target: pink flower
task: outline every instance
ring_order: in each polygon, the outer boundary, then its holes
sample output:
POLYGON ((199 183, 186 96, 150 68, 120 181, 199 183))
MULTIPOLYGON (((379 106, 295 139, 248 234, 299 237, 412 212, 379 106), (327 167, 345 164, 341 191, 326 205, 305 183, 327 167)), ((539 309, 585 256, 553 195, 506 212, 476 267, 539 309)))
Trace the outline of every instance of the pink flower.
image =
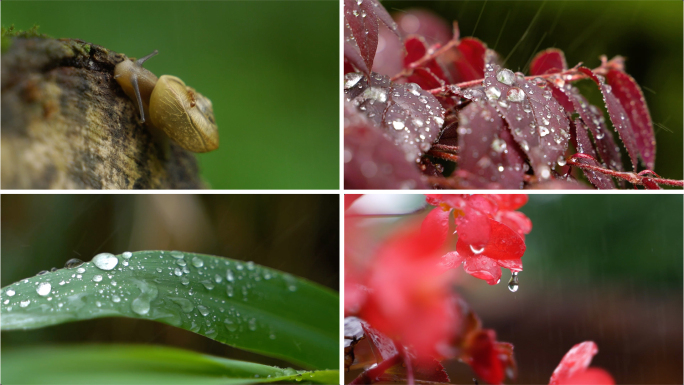
POLYGON ((524 235, 531 231, 531 221, 523 214, 515 210, 527 202, 527 195, 504 195, 500 194, 478 195, 427 195, 427 203, 436 206, 423 221, 422 232, 433 232, 443 243, 448 239, 450 222, 453 213, 455 229, 458 236, 455 250, 444 255, 441 264, 443 268, 454 268, 462 264, 466 272, 493 285, 499 282, 501 275, 501 267, 509 269, 513 272, 523 271, 521 258, 525 251, 524 235))
POLYGON ((550 380, 549 385, 614 385, 615 381, 609 373, 603 369, 595 367, 588 367, 593 357, 598 351, 596 344, 592 341, 586 341, 572 347, 565 355, 553 373, 550 380))

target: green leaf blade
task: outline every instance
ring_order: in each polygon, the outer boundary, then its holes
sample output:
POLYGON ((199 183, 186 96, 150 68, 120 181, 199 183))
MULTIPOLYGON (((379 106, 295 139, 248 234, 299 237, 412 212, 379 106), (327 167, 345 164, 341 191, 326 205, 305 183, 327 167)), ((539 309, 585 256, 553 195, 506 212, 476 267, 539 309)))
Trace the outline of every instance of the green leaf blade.
POLYGON ((3 289, 0 298, 2 309, 1 330, 30 329, 73 321, 103 317, 118 316, 154 320, 192 331, 232 346, 279 358, 311 368, 336 368, 338 364, 338 317, 339 299, 336 293, 313 283, 276 270, 240 261, 200 254, 160 251, 143 251, 108 257, 116 259, 116 265, 110 270, 101 270, 92 261, 71 269, 63 269, 22 280, 3 289))
POLYGON ((339 383, 339 372, 335 370, 313 371, 298 371, 205 355, 190 351, 162 346, 124 345, 79 345, 77 346, 45 346, 17 349, 3 352, 3 383, 22 384, 67 384, 71 385, 84 384, 171 384, 208 385, 249 384, 281 381, 325 383, 339 383), (36 370, 36 365, 40 366, 42 370, 36 370))

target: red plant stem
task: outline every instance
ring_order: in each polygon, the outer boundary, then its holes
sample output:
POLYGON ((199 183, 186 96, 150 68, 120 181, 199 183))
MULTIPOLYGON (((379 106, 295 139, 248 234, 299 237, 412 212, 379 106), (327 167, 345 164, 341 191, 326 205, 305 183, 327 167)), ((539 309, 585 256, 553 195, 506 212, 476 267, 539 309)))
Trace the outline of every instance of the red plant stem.
POLYGON ((408 385, 414 385, 414 378, 411 358, 406 348, 401 345, 398 342, 394 341, 395 348, 400 352, 404 361, 404 365, 406 366, 407 374, 407 381, 408 385))
POLYGON ((601 167, 582 163, 577 160, 584 159, 592 160, 598 163, 598 161, 591 156, 581 153, 576 153, 567 160, 567 164, 584 169, 598 172, 628 181, 630 183, 637 185, 645 185, 644 181, 651 181, 658 184, 662 184, 671 186, 684 187, 684 180, 674 180, 657 177, 651 177, 646 175, 658 175, 651 170, 644 170, 638 173, 622 172, 612 170, 601 167))
POLYGON ((456 155, 436 150, 430 149, 428 152, 428 154, 438 158, 442 159, 456 163, 459 161, 459 157, 456 155))
POLYGON ((355 379, 348 385, 370 384, 378 381, 378 378, 384 374, 386 370, 399 363, 402 361, 401 353, 397 353, 397 354, 383 361, 375 367, 368 369, 363 372, 355 379))

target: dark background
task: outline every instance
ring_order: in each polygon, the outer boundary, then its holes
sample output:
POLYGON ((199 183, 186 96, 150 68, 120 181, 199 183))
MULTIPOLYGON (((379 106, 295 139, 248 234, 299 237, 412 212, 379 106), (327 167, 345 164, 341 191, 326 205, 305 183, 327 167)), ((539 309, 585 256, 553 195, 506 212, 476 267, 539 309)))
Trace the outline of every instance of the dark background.
MULTIPOLYGON (((683 269, 684 199, 680 194, 658 195, 632 194, 610 195, 584 194, 570 195, 530 194, 528 203, 520 209, 533 221, 532 231, 526 238, 526 251, 522 259, 524 269, 519 275, 520 289, 513 294, 506 287, 511 273, 504 269, 500 284, 492 286, 457 269, 455 288, 481 319, 484 328, 495 330, 499 341, 512 342, 520 374, 515 381, 506 380, 507 384, 548 384, 551 374, 567 351, 576 344, 589 340, 596 342, 599 350, 591 364, 609 370, 618 384, 681 384, 683 355, 683 269)), ((374 204, 367 208, 373 212, 410 212, 425 202, 422 195, 396 195, 378 199, 388 205, 397 202, 395 211, 374 204)), ((382 239, 397 225, 426 216, 425 212, 396 219, 375 220, 377 225, 367 228, 363 233, 382 239)), ((473 371, 466 365, 453 360, 444 362, 453 383, 472 383, 473 371)))
MULTIPOLYGON (((683 78, 683 3, 679 1, 454 1, 381 1, 391 14, 412 8, 431 9, 451 26, 451 21, 458 21, 461 37, 474 36, 499 53, 502 59, 509 57, 506 66, 514 71, 528 71, 526 67, 535 53, 554 46, 564 51, 569 67, 581 62, 592 69, 600 65, 599 55, 605 54, 609 59, 617 55, 627 57, 625 69, 641 86, 653 120, 657 143, 655 171, 664 177, 683 180, 683 138, 682 134, 683 78), (521 39, 529 27, 526 37, 521 39)), ((591 103, 605 110, 598 87, 591 80, 575 83, 591 103)), ((622 142, 618 140, 622 153, 626 155, 622 142)), ((606 113, 606 122, 610 121, 606 113)))
MULTIPOLYGON (((303 277, 338 291, 339 285, 339 195, 328 195, 49 195, 3 195, 1 200, 2 220, 2 287, 53 267, 62 268, 68 259, 75 258, 88 261, 99 252, 121 253, 125 251, 154 250, 177 250, 216 255, 256 263, 303 277)), ((31 344, 119 342, 174 346, 224 357, 288 367, 289 363, 232 348, 202 336, 164 324, 144 320, 121 318, 103 318, 27 331, 2 332, 2 349, 31 344)))
POLYGON ((220 136, 220 149, 197 156, 202 176, 213 189, 337 189, 339 182, 339 9, 337 1, 173 1, 140 1, 14 2, 2 1, 2 27, 13 25, 24 30, 38 24, 41 32, 56 38, 72 38, 81 39, 139 59, 158 48, 159 54, 145 63, 145 67, 158 76, 165 74, 175 75, 212 101, 220 136))

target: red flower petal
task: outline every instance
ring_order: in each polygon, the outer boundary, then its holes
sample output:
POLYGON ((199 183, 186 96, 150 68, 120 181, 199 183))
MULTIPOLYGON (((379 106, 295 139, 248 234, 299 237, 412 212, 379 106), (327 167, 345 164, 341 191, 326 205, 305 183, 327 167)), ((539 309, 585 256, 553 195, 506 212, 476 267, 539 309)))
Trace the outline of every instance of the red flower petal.
POLYGON ((465 259, 464 266, 464 270, 469 274, 475 277, 486 281, 488 284, 493 285, 497 284, 500 280, 501 276, 501 269, 495 260, 484 256, 474 256, 465 259))
POLYGON ((516 210, 521 207, 525 205, 528 201, 528 194, 493 194, 488 195, 498 202, 499 210, 516 210))
POLYGON ((614 385, 615 381, 609 373, 603 369, 594 367, 578 373, 569 378, 561 380, 557 385, 614 385))
POLYGON ((436 242, 443 244, 446 240, 449 230, 449 221, 451 210, 445 210, 441 207, 437 207, 430 212, 423 221, 421 225, 421 234, 425 237, 431 237, 436 242))
POLYGON ((522 261, 519 259, 514 259, 512 260, 496 260, 496 263, 500 266, 504 268, 508 269, 512 272, 519 272, 523 270, 522 261))
POLYGON ((529 233, 532 228, 532 223, 530 219, 524 214, 520 212, 514 211, 499 211, 495 217, 497 221, 502 223, 518 233, 524 240, 524 235, 529 233))
POLYGON ((598 351, 596 344, 592 341, 586 341, 572 347, 565 355, 553 373, 551 377, 549 385, 560 385, 562 380, 570 378, 577 373, 584 371, 589 365, 593 357, 598 351))
POLYGON ((456 251, 463 256, 470 257, 481 254, 490 258, 497 259, 519 259, 524 253, 526 249, 524 241, 518 233, 507 226, 490 218, 486 218, 488 222, 489 231, 485 234, 479 232, 485 231, 485 226, 477 223, 478 228, 470 224, 462 228, 461 226, 457 229, 459 237, 456 247, 456 251), (460 237, 462 229, 468 236, 464 238, 460 237), (483 239, 487 239, 487 243, 476 243, 483 239), (475 232, 477 236, 473 235, 475 232))
POLYGON ((482 330, 471 339, 467 351, 469 358, 467 361, 472 368, 476 375, 483 379, 490 384, 502 384, 504 377, 504 364, 499 358, 499 353, 496 347, 496 333, 492 330, 482 330))

